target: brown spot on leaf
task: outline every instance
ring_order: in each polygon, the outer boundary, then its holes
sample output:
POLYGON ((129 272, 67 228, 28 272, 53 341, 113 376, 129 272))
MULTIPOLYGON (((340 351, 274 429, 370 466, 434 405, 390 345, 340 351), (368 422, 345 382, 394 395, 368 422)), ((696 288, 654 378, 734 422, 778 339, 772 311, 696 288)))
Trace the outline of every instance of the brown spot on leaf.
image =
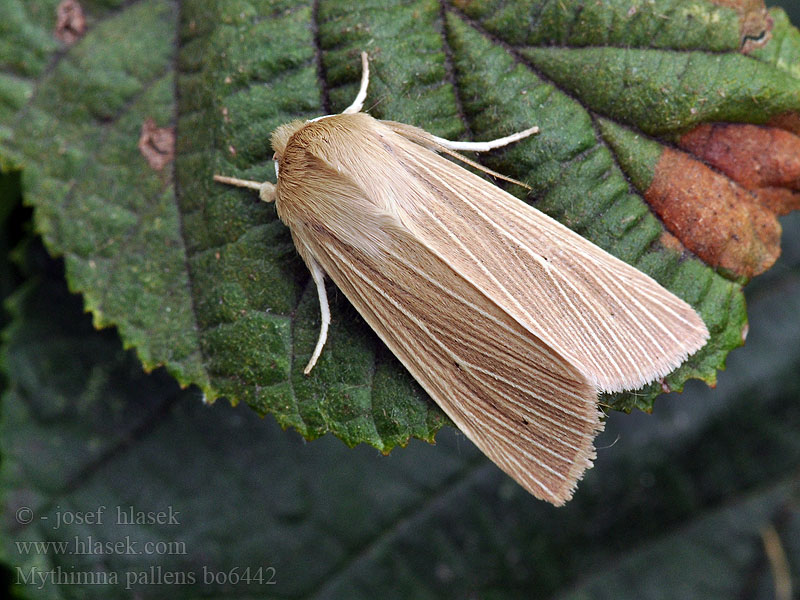
POLYGON ((741 44, 740 50, 743 54, 747 54, 765 45, 771 38, 774 23, 768 12, 763 0, 710 0, 714 5, 729 7, 736 11, 739 15, 741 44))
POLYGON ((666 148, 659 159, 652 182, 645 193, 645 198, 670 232, 680 239, 683 245, 710 265, 738 276, 751 277, 769 268, 778 257, 781 228, 775 215, 760 204, 751 192, 726 176, 681 151, 666 148))
POLYGON ((86 27, 86 23, 83 11, 80 3, 76 0, 62 0, 57 7, 56 12, 56 18, 55 37, 66 44, 71 45, 84 35, 86 27))
POLYGON ((159 128, 151 117, 143 122, 139 140, 138 147, 141 153, 145 158, 152 169, 159 171, 172 161, 174 157, 175 145, 175 133, 172 127, 159 128))
POLYGON ((722 124, 702 124, 680 138, 679 143, 680 147, 722 172, 752 193, 759 203, 772 213, 782 215, 800 208, 800 137, 783 129, 745 124, 722 124))
POLYGON ((664 230, 659 238, 661 245, 668 249, 681 253, 685 252, 685 248, 679 239, 673 235, 668 231, 664 230))

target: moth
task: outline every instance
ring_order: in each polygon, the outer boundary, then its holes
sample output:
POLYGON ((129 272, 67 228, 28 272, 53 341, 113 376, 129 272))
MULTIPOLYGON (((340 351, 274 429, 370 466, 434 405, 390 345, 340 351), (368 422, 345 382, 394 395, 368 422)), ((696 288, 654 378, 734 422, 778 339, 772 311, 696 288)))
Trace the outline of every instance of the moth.
POLYGON ((595 456, 593 440, 602 427, 597 393, 636 389, 671 372, 708 340, 707 327, 691 306, 648 277, 507 192, 440 155, 446 154, 499 177, 456 151, 486 151, 513 143, 537 132, 536 127, 490 142, 452 142, 410 125, 376 119, 361 111, 369 82, 368 58, 362 53, 362 81, 356 100, 340 114, 286 123, 271 135, 278 184, 215 176, 217 182, 255 189, 263 201, 274 203, 317 287, 321 313, 321 333, 304 373, 309 374, 325 346, 330 317, 324 278, 328 276, 436 403, 485 454, 534 496, 559 506, 568 500, 595 456))

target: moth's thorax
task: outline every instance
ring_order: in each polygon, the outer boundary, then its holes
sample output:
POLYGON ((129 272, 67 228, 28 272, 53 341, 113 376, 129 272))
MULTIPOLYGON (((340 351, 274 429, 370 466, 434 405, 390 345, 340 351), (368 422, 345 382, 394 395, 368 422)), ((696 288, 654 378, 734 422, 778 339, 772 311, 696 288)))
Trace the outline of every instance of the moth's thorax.
MULTIPOLYGON (((398 230, 404 226, 404 215, 422 202, 423 186, 406 169, 402 160, 408 143, 381 122, 363 113, 327 116, 318 120, 298 124, 292 123, 276 131, 274 139, 279 175, 275 199, 278 215, 292 230, 295 237, 303 237, 302 231, 316 231, 315 236, 329 235, 352 247, 377 257, 391 245, 386 234, 387 228, 398 230)), ((422 154, 431 152, 420 147, 422 154)))
MULTIPOLYGON (((370 180, 379 180, 382 159, 386 158, 389 146, 383 136, 391 134, 376 119, 363 113, 332 115, 309 121, 295 121, 280 127, 273 133, 272 140, 278 172, 278 202, 296 192, 302 194, 304 190, 325 188, 325 184, 333 185, 336 180, 345 178, 357 186, 370 186, 370 180)), ((364 190, 370 196, 369 190, 364 190)))
POLYGON ((278 127, 271 136, 271 144, 274 151, 276 160, 280 161, 288 149, 293 146, 306 147, 310 141, 320 137, 333 139, 344 132, 353 128, 357 129, 365 127, 369 122, 376 122, 373 118, 363 113, 356 114, 344 114, 328 115, 309 120, 295 120, 278 127))

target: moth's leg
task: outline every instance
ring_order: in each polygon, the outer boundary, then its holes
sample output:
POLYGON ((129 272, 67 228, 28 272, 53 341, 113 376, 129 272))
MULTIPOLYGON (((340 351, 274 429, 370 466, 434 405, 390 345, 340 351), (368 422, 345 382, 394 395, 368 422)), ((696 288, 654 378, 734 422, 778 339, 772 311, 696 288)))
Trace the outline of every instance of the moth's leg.
POLYGON ((321 353, 326 341, 329 325, 331 320, 324 280, 324 272, 320 265, 310 256, 307 263, 317 289, 320 307, 321 317, 321 324, 320 331, 317 343, 313 353, 307 365, 304 370, 304 374, 308 375, 315 365, 321 353))
POLYGON ((359 91, 353 103, 342 112, 342 114, 351 114, 360 112, 362 110, 364 101, 366 98, 369 79, 369 70, 368 57, 366 52, 361 52, 362 72, 362 77, 359 91))
POLYGON ((521 140, 540 131, 538 127, 532 127, 523 131, 504 137, 489 141, 481 142, 470 142, 452 141, 434 136, 430 136, 436 143, 448 149, 456 151, 466 151, 483 152, 502 147, 521 140))
POLYGON ((269 182, 258 182, 250 180, 245 180, 237 178, 218 175, 213 176, 214 181, 230 185, 258 190, 260 199, 265 202, 272 202, 275 200, 276 186, 269 182))

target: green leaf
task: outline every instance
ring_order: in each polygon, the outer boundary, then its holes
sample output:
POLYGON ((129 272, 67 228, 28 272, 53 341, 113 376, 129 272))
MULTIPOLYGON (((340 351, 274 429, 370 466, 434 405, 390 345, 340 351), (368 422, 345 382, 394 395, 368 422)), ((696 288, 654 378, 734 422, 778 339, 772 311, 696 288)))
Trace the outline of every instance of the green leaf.
MULTIPOLYGON (((531 201, 584 236, 651 275, 699 309, 713 336, 708 346, 658 385, 605 400, 616 409, 649 408, 663 388, 680 389, 691 376, 713 383, 729 351, 742 343, 745 314, 740 280, 728 279, 675 245, 646 203, 633 173, 653 168, 645 153, 628 166, 606 134, 605 123, 647 134, 663 147, 688 128, 710 118, 763 123, 778 112, 800 111, 797 77, 778 63, 792 57, 767 46, 748 57, 740 53, 740 20, 735 10, 696 0, 612 1, 586 7, 586 2, 398 2, 356 5, 336 2, 113 0, 85 2, 86 33, 69 47, 53 38, 56 1, 6 0, 0 10, 0 162, 21 167, 26 201, 35 206, 35 223, 51 253, 64 257, 70 289, 81 293, 97 327, 114 325, 148 370, 163 365, 182 385, 197 384, 209 402, 220 396, 243 402, 312 438, 331 432, 351 446, 363 441, 385 451, 414 437, 430 440, 446 420, 342 297, 333 291, 333 325, 324 355, 310 378, 300 372, 314 346, 319 321, 316 295, 288 234, 271 207, 259 204, 253 195, 211 183, 213 173, 274 180, 268 136, 285 121, 339 111, 353 98, 360 75, 359 50, 369 51, 373 74, 367 105, 374 116, 416 124, 447 138, 491 139, 537 123, 543 133, 485 159, 489 166, 532 185, 531 201), (168 159, 172 131, 175 135, 175 161, 159 171, 145 156, 168 159), (139 139, 146 123, 152 123, 166 142, 139 139)), ((778 23, 784 35, 794 35, 789 25, 778 23)))
POLYGON ((439 434, 436 447, 414 440, 405 451, 386 457, 365 446, 350 450, 330 435, 310 445, 243 407, 201 405, 194 391, 183 391, 161 370, 144 376, 132 352, 123 352, 113 331, 94 332, 77 296, 68 293, 56 265, 43 262, 7 304, 14 320, 3 336, 2 369, 10 382, 0 404, 0 499, 5 517, 0 524, 0 556, 16 581, 15 592, 30 599, 217 598, 614 598, 621 599, 702 597, 706 600, 775 598, 771 564, 764 551, 761 532, 772 528, 788 558, 792 581, 800 579, 800 513, 798 507, 800 448, 800 383, 796 375, 800 353, 800 214, 786 220, 787 249, 777 267, 747 290, 753 330, 746 347, 734 353, 717 391, 695 383, 682 395, 665 396, 655 414, 611 415, 600 443, 597 462, 568 506, 558 509, 535 500, 452 429, 439 434), (172 514, 178 523, 138 525, 117 520, 119 512, 172 514), (71 554, 24 545, 29 542, 65 542, 67 550, 87 550, 92 539, 111 551, 71 554), (259 568, 275 568, 275 585, 241 580, 248 566, 253 577, 259 568), (30 583, 33 572, 41 577, 57 569, 74 584, 30 583), (78 515, 93 519, 100 509, 101 523, 68 523, 78 515), (222 575, 238 573, 239 583, 222 583, 222 575), (92 575, 107 585, 79 583, 92 575))

